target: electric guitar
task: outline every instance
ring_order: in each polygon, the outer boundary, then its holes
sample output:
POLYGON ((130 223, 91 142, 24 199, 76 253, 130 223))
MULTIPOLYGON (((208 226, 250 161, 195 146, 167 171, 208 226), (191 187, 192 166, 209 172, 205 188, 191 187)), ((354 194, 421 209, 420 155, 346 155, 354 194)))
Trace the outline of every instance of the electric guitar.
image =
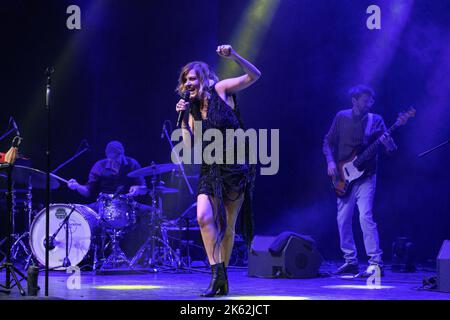
MULTIPOLYGON (((353 184, 357 180, 365 176, 365 170, 361 167, 364 162, 372 158, 376 154, 378 147, 381 143, 381 136, 371 144, 362 152, 358 152, 358 150, 353 151, 349 159, 339 162, 337 168, 338 173, 337 176, 332 176, 332 184, 335 192, 338 197, 343 197, 347 195, 353 184)), ((414 117, 416 112, 415 108, 410 108, 408 111, 400 113, 395 123, 386 131, 389 135, 399 127, 405 125, 409 118, 414 117)))

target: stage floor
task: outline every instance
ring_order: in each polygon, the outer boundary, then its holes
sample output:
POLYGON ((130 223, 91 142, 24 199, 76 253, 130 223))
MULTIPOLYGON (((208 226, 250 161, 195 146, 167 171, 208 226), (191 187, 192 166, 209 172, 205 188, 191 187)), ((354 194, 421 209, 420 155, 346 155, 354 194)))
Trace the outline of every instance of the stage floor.
MULTIPOLYGON (((262 300, 373 300, 450 300, 450 293, 425 290, 420 289, 423 279, 434 275, 433 270, 420 269, 413 273, 393 273, 387 265, 385 275, 381 280, 381 288, 367 287, 365 279, 353 278, 342 278, 328 275, 338 264, 328 263, 321 267, 321 277, 310 279, 275 279, 253 278, 246 276, 246 268, 233 268, 229 270, 230 296, 213 299, 249 300, 253 299, 262 300)), ((209 283, 210 273, 202 272, 171 272, 101 275, 90 272, 81 272, 80 289, 68 289, 67 283, 70 275, 60 271, 52 271, 49 278, 49 298, 76 300, 186 300, 206 299, 199 296, 202 290, 206 288, 209 283)), ((15 287, 9 295, 0 293, 0 299, 37 299, 34 297, 21 297, 18 291, 15 287)), ((44 274, 42 271, 39 275, 39 284, 41 288, 38 297, 44 297, 44 274)), ((0 283, 4 284, 5 278, 5 272, 0 272, 0 283)), ((23 282, 25 289, 27 283, 23 282)))

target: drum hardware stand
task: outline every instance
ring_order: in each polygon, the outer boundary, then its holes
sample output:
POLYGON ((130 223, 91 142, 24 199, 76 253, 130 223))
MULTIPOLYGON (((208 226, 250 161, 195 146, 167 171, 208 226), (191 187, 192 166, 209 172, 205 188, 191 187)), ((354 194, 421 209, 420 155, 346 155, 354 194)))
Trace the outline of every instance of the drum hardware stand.
MULTIPOLYGON (((4 257, 4 259, 0 261, 0 265, 1 264, 5 261, 6 257, 6 253, 4 251, 0 250, 0 254, 4 257)), ((7 239, 6 237, 0 241, 0 247, 3 246, 4 242, 5 243, 7 239)))
MULTIPOLYGON (((29 238, 30 232, 30 230, 32 222, 32 216, 33 212, 32 203, 32 186, 31 181, 29 181, 28 188, 27 198, 27 202, 26 206, 28 213, 28 233, 27 231, 26 234, 29 238)), ((30 261, 33 265, 37 265, 33 258, 33 254, 30 250, 27 254, 25 269, 28 270, 29 265, 30 267, 30 261)), ((24 247, 24 251, 29 250, 27 246, 26 249, 24 247)))
POLYGON ((157 204, 156 195, 156 191, 157 175, 152 175, 151 183, 152 187, 149 193, 152 200, 152 206, 153 210, 151 214, 151 223, 149 224, 151 232, 145 243, 142 245, 133 258, 131 262, 131 266, 133 266, 139 261, 140 261, 146 252, 150 252, 150 256, 151 255, 149 264, 152 270, 152 271, 156 272, 160 271, 156 267, 156 248, 157 250, 156 242, 161 243, 168 252, 163 253, 166 259, 168 254, 169 260, 177 264, 181 263, 179 257, 169 245, 166 231, 161 227, 161 220, 162 202, 160 197, 159 200, 160 204, 157 204), (158 230, 162 237, 157 236, 158 230))
MULTIPOLYGON (((12 190, 11 188, 12 195, 11 200, 12 198, 12 224, 11 233, 12 231, 11 237, 13 237, 14 244, 17 242, 18 237, 19 237, 15 232, 15 212, 16 214, 15 205, 15 198, 14 187, 12 184, 12 190)), ((3 264, 6 260, 6 253, 0 250, 0 252, 4 257, 2 261, 0 263, 3 264)), ((6 242, 7 242, 8 237, 6 237, 1 241, 0 242, 0 246, 1 246, 6 242)), ((14 245, 13 245, 11 249, 11 255, 13 256, 14 249, 12 249, 16 246, 14 245)), ((6 192, 4 196, 8 197, 8 192, 6 192)), ((11 130, 4 135, 5 136, 11 132, 11 130)), ((15 255, 14 254, 14 258, 10 259, 15 261, 15 255)), ((11 116, 10 120, 10 122, 12 118, 11 116)), ((0 141, 2 140, 0 137, 0 141)))
POLYGON ((123 251, 120 247, 119 242, 117 239, 120 235, 121 230, 113 229, 109 229, 113 231, 110 234, 111 242, 107 245, 111 245, 111 249, 112 251, 108 257, 103 263, 100 269, 100 271, 105 271, 108 264, 112 264, 112 268, 114 269, 119 262, 125 262, 127 265, 127 267, 132 268, 132 264, 128 259, 123 251))
MULTIPOLYGON (((101 230, 99 235, 97 236, 95 245, 94 246, 93 267, 94 268, 92 268, 94 272, 97 271, 99 262, 98 255, 98 251, 100 245, 101 251, 100 263, 103 265, 106 260, 105 255, 105 251, 109 245, 109 243, 105 244, 107 235, 106 234, 105 228, 101 227, 101 230)), ((102 218, 101 220, 106 224, 106 221, 102 218)))
MULTIPOLYGON (((154 235, 155 221, 154 214, 160 209, 156 207, 155 188, 156 178, 154 175, 151 182, 152 184, 152 188, 150 194, 152 201, 152 206, 153 210, 150 214, 151 219, 151 223, 149 224, 151 232, 150 235, 145 242, 139 249, 134 256, 131 261, 131 266, 134 267, 139 260, 143 257, 147 250, 151 251, 150 265, 152 268, 155 257, 154 248, 155 250, 155 233, 154 235)), ((153 269, 153 271, 157 272, 159 270, 153 269)))
MULTIPOLYGON (((24 296, 25 292, 20 282, 27 279, 27 278, 22 272, 17 269, 11 261, 11 237, 13 222, 13 206, 12 183, 12 171, 14 164, 13 160, 11 164, 2 164, 0 168, 6 169, 7 173, 7 185, 8 183, 7 202, 8 221, 7 240, 7 249, 6 260, 0 267, 0 271, 4 269, 6 270, 6 281, 5 285, 0 285, 0 291, 4 292, 9 294, 11 290, 14 286, 17 286, 21 295, 24 296), (14 283, 11 286, 11 275, 13 278, 14 283), (18 276, 22 277, 19 280, 18 276)), ((17 147, 14 142, 16 140, 13 140, 13 147, 17 147)), ((19 138, 19 144, 20 142, 20 136, 19 138)))
POLYGON ((191 270, 191 262, 190 253, 189 226, 189 218, 187 217, 186 216, 190 209, 197 205, 194 202, 189 208, 185 210, 178 220, 179 224, 179 233, 180 245, 184 244, 183 243, 182 236, 182 232, 183 228, 182 224, 183 218, 186 222, 186 240, 184 240, 186 248, 187 267, 185 267, 188 272, 192 271, 191 270))
MULTIPOLYGON (((189 225, 189 218, 187 217, 185 218, 186 224, 186 241, 185 239, 186 244, 186 248, 187 266, 187 270, 190 271, 191 271, 191 263, 190 252, 190 248, 189 225)), ((180 235, 180 241, 182 238, 181 233, 180 235)), ((180 229, 182 229, 182 226, 180 226, 180 229)))
POLYGON ((196 272, 202 273, 206 273, 210 271, 197 270, 193 269, 191 265, 190 246, 190 242, 191 242, 189 234, 190 234, 190 229, 189 224, 190 220, 188 217, 184 217, 189 210, 197 204, 195 203, 189 207, 182 215, 179 219, 180 223, 179 227, 180 243, 181 244, 185 243, 186 253, 186 257, 187 261, 186 266, 182 266, 181 263, 178 269, 179 269, 183 270, 189 273, 196 272), (186 229, 185 227, 186 235, 186 239, 182 241, 182 235, 183 227, 181 223, 181 221, 184 219, 186 223, 186 229))
MULTIPOLYGON (((190 255, 188 258, 188 267, 184 267, 179 253, 174 250, 169 244, 167 233, 167 231, 161 223, 162 218, 161 217, 162 205, 160 202, 159 206, 156 206, 156 199, 155 190, 156 178, 152 177, 152 188, 150 192, 154 209, 152 216, 152 220, 150 224, 151 232, 150 236, 148 238, 138 251, 132 260, 132 264, 133 266, 143 257, 146 252, 149 252, 151 256, 149 264, 154 272, 161 270, 157 268, 156 250, 160 248, 156 243, 162 244, 164 252, 164 259, 171 267, 166 267, 164 271, 172 270, 173 271, 185 270, 189 272, 193 271, 190 266, 190 255)), ((200 270, 194 270, 201 272, 200 270)), ((188 253, 189 255, 189 248, 188 253)))
POLYGON ((16 239, 14 243, 13 244, 11 251, 12 255, 11 259, 14 261, 17 261, 17 256, 20 249, 22 249, 26 256, 24 268, 26 271, 30 265, 31 262, 33 261, 32 254, 24 242, 23 239, 29 236, 29 232, 26 232, 19 236, 15 234, 16 238, 16 239))
POLYGON ((105 239, 106 237, 104 229, 105 228, 101 228, 101 231, 98 231, 102 233, 93 237, 95 238, 94 246, 93 259, 92 271, 96 272, 98 268, 99 262, 98 254, 99 248, 99 247, 103 249, 101 251, 102 257, 99 258, 102 264, 105 260, 104 252, 106 248, 105 245, 105 239))
POLYGON ((164 254, 164 258, 169 260, 172 264, 180 265, 180 258, 174 250, 169 246, 167 235, 165 230, 160 226, 159 222, 155 222, 155 220, 153 217, 151 225, 151 233, 146 242, 142 245, 133 258, 131 262, 131 266, 135 266, 138 261, 140 261, 146 252, 150 252, 150 257, 148 263, 152 271, 157 272, 160 270, 157 268, 156 249, 157 249, 156 242, 162 244, 165 250, 167 250, 164 254), (162 237, 157 236, 158 231, 162 237))
MULTIPOLYGON (((102 253, 104 254, 105 250, 111 245, 111 252, 109 256, 105 259, 103 259, 103 263, 99 270, 101 272, 106 271, 106 269, 112 269, 106 266, 111 265, 113 270, 114 268, 119 267, 119 263, 121 262, 126 264, 128 268, 133 269, 131 263, 121 248, 118 239, 120 237, 123 230, 115 228, 103 216, 101 219, 105 227, 102 230, 101 241, 102 253), (104 232, 105 232, 109 235, 110 241, 105 247, 104 242, 104 232)), ((111 198, 113 200, 118 197, 121 191, 125 188, 121 184, 111 198)), ((94 265, 93 270, 96 270, 98 261, 95 252, 94 261, 94 265)), ((98 249, 95 247, 95 251, 98 249)))
POLYGON ((29 231, 31 226, 32 220, 32 189, 31 180, 28 183, 28 188, 26 204, 26 208, 28 215, 28 226, 27 231, 20 235, 15 234, 15 218, 16 212, 15 207, 16 207, 14 191, 13 194, 13 236, 15 239, 15 241, 11 248, 13 261, 16 261, 18 252, 21 248, 26 255, 24 269, 27 270, 31 262, 35 264, 32 254, 31 250, 29 250, 27 245, 24 243, 23 239, 29 236, 29 231), (20 245, 19 249, 16 247, 20 245))

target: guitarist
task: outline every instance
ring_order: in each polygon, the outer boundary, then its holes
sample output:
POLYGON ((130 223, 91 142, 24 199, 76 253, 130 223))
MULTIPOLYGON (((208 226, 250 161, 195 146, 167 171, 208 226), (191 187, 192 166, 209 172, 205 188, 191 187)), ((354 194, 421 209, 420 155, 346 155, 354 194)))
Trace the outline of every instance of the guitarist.
MULTIPOLYGON (((370 87, 363 85, 357 85, 349 90, 353 108, 339 111, 336 115, 329 130, 324 139, 323 146, 323 152, 326 158, 328 166, 327 172, 330 177, 339 175, 336 163, 347 160, 357 148, 381 136, 381 141, 388 153, 398 148, 389 134, 385 133, 386 127, 382 117, 376 114, 369 113, 374 103, 375 93, 370 87)), ((377 225, 374 221, 372 209, 376 186, 376 175, 377 155, 364 163, 365 176, 356 181, 345 197, 337 199, 337 219, 340 238, 340 246, 344 255, 345 263, 334 273, 338 275, 347 274, 358 274, 362 277, 368 277, 373 273, 369 269, 359 274, 359 269, 355 244, 352 229, 352 221, 355 205, 358 206, 360 223, 363 234, 366 253, 370 257, 369 264, 378 266, 383 274, 382 250, 380 249, 377 225)))

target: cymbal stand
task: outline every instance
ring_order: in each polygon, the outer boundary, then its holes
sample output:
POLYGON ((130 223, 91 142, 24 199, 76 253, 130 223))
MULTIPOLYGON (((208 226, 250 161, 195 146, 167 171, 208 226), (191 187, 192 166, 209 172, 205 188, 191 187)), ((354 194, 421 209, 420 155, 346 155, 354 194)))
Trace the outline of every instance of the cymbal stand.
MULTIPOLYGON (((166 227, 161 223, 162 219, 160 215, 161 209, 158 213, 158 219, 157 223, 152 223, 152 230, 156 230, 155 224, 160 232, 155 232, 156 236, 152 237, 164 246, 164 258, 163 262, 169 266, 167 270, 178 272, 185 272, 190 273, 194 272, 205 273, 205 271, 201 270, 196 270, 191 268, 190 248, 189 227, 189 218, 185 215, 189 210, 196 206, 196 203, 195 203, 189 207, 178 220, 180 224, 179 230, 180 232, 180 236, 179 240, 181 246, 183 242, 181 232, 183 229, 181 226, 183 219, 187 221, 187 227, 186 229, 187 233, 185 242, 186 252, 186 257, 187 261, 185 264, 183 261, 181 252, 178 247, 175 251, 169 243, 169 239, 166 227), (160 237, 157 236, 158 233, 162 236, 160 237)), ((160 204, 160 208, 162 208, 162 204, 160 204)))
POLYGON ((150 234, 145 243, 140 248, 132 259, 131 264, 133 266, 137 264, 144 256, 148 257, 147 254, 151 257, 146 259, 152 271, 157 272, 160 270, 156 268, 158 260, 156 256, 156 250, 160 248, 156 246, 157 243, 162 245, 164 252, 164 260, 170 264, 179 264, 180 262, 179 256, 175 252, 168 243, 167 232, 162 228, 161 224, 162 216, 161 218, 162 207, 161 198, 157 201, 156 191, 157 175, 152 175, 151 185, 152 184, 149 194, 152 200, 152 207, 150 227, 150 234))

